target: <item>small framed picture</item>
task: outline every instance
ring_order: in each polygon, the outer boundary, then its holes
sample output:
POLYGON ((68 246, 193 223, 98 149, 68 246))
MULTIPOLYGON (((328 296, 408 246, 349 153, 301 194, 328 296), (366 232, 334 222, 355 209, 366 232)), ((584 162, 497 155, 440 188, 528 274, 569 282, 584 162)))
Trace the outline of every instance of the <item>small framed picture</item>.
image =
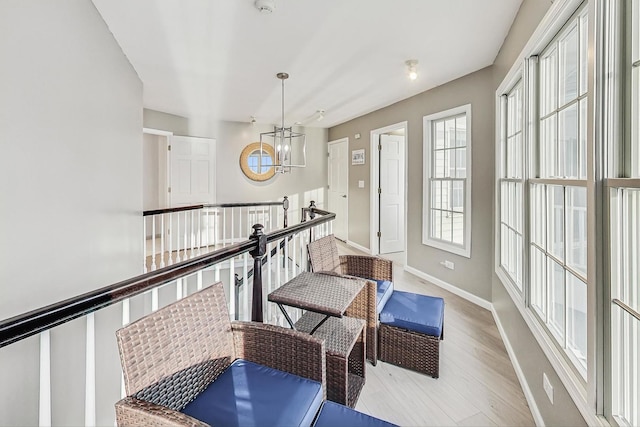
POLYGON ((365 151, 364 149, 361 149, 357 150, 353 150, 352 153, 352 165, 364 165, 365 163, 365 151))

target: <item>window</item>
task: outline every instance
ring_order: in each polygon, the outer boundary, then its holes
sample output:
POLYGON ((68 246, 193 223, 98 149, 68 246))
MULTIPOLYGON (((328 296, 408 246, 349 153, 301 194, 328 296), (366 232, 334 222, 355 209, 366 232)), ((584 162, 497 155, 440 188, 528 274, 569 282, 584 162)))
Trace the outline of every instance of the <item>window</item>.
POLYGON ((640 0, 610 0, 599 2, 565 0, 551 4, 545 25, 538 28, 498 90, 496 190, 497 217, 496 222, 496 272, 535 337, 589 425, 602 424, 597 415, 603 415, 615 426, 640 425, 640 235, 640 30, 640 0), (516 253, 519 229, 523 243, 524 274, 519 285, 516 253), (518 107, 523 109, 521 147, 518 142, 518 107), (520 230, 518 206, 523 208, 524 223, 520 230), (517 173, 518 155, 523 156, 521 176, 517 173), (523 182, 522 196, 517 191, 518 182, 523 182))
POLYGON ((622 10, 629 19, 625 22, 628 51, 623 51, 624 62, 620 93, 625 95, 624 127, 623 137, 609 137, 607 144, 608 151, 623 153, 622 159, 607 172, 608 179, 610 252, 611 291, 611 364, 610 368, 611 382, 611 414, 619 425, 640 425, 640 320, 636 317, 640 311, 640 180, 640 98, 640 0, 622 2, 622 10))
POLYGON ((523 255, 523 124, 522 81, 520 79, 509 92, 502 97, 501 107, 503 116, 502 139, 500 150, 501 164, 501 172, 499 176, 500 202, 500 266, 507 275, 511 283, 515 285, 518 291, 522 292, 523 255))
POLYGON ((538 137, 536 149, 539 165, 536 178, 529 180, 531 230, 529 255, 530 261, 531 306, 581 375, 586 378, 587 364, 587 193, 586 135, 587 131, 587 11, 584 7, 565 27, 540 54, 538 68, 538 137))
POLYGON ((424 169, 423 222, 423 244, 428 245, 470 258, 471 218, 470 206, 471 172, 471 105, 467 105, 424 117, 424 169))

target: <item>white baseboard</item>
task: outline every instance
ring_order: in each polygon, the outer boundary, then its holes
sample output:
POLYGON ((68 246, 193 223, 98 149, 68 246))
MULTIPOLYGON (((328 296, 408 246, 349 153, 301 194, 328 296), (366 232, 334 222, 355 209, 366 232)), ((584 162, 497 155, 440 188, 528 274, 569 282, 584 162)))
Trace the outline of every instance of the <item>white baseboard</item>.
POLYGON ((371 252, 369 248, 366 248, 349 240, 346 241, 347 245, 351 246, 354 248, 366 253, 367 254, 371 254, 371 252))
POLYGON ((409 266, 404 266, 405 271, 430 282, 473 303, 488 310, 492 310, 492 304, 488 301, 455 286, 435 277, 409 266))
POLYGON ((524 374, 504 329, 498 316, 492 304, 491 309, 493 317, 499 332, 508 354, 510 360, 513 366, 517 377, 519 381, 535 422, 536 426, 541 427, 545 426, 543 419, 524 374))

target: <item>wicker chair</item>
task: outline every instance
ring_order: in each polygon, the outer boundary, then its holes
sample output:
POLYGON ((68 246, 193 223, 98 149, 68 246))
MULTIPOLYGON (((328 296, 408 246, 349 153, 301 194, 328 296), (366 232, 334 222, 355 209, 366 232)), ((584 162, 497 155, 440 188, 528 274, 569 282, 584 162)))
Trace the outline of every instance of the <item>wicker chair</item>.
POLYGON ((378 326, 377 299, 377 285, 375 281, 393 281, 392 261, 373 256, 339 255, 335 236, 332 234, 308 243, 308 250, 312 271, 317 272, 325 272, 368 279, 366 291, 361 293, 354 301, 345 313, 348 316, 366 320, 367 331, 366 335, 367 349, 367 358, 375 366, 378 359, 378 326))
MULTIPOLYGON (((124 376, 124 381, 127 397, 116 403, 116 416, 118 425, 208 425, 204 422, 180 412, 198 396, 207 394, 215 381, 226 378, 224 372, 237 359, 244 359, 247 363, 275 369, 299 376, 296 381, 316 384, 313 403, 326 399, 326 380, 325 349, 323 341, 304 333, 270 325, 247 322, 230 322, 222 283, 217 283, 161 309, 121 329, 116 332, 124 376)), ((300 405, 293 397, 289 397, 284 406, 300 405)), ((308 416, 313 417, 319 408, 309 405, 308 416)), ((223 409, 234 411, 234 405, 228 405, 223 409)))

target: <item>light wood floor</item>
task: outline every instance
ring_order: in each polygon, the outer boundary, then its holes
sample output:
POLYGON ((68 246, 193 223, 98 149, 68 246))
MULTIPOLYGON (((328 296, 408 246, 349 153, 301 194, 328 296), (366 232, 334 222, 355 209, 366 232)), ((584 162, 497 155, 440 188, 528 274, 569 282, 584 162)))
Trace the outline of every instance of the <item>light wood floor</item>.
MULTIPOLYGON (((380 361, 375 367, 368 363, 366 367, 366 382, 356 407, 360 411, 402 426, 533 426, 535 423, 491 313, 456 295, 405 272, 400 264, 396 262, 399 257, 390 256, 394 260, 394 283, 395 289, 443 297, 445 301, 445 339, 441 342, 440 355, 440 378, 436 379, 380 361)), ((344 254, 362 254, 357 250, 339 243, 339 251, 344 254)))

